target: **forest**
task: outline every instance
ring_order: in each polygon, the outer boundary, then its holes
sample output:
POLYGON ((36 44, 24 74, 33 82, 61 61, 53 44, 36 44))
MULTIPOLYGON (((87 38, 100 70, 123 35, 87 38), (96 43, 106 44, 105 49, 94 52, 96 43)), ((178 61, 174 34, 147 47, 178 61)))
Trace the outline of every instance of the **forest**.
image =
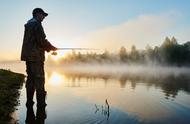
POLYGON ((162 65, 181 66, 189 66, 190 64, 190 42, 188 41, 182 44, 179 44, 175 37, 170 38, 166 37, 161 45, 159 46, 152 47, 148 45, 142 50, 137 49, 135 45, 132 45, 130 50, 127 50, 125 46, 121 46, 117 53, 110 53, 110 52, 106 50, 102 53, 90 52, 84 53, 73 51, 65 57, 60 60, 60 63, 70 63, 74 62, 91 63, 112 63, 141 64, 157 64, 162 65))

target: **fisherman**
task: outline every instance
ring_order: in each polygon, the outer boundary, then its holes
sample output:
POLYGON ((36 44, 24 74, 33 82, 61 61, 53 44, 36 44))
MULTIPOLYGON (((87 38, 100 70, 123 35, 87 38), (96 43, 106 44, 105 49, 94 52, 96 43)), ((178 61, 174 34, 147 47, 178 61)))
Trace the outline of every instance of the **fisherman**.
POLYGON ((45 55, 45 51, 49 52, 51 51, 55 51, 58 49, 55 47, 47 40, 41 22, 49 15, 40 8, 35 8, 32 13, 33 17, 33 18, 28 21, 25 25, 25 28, 23 41, 21 55, 21 60, 26 62, 27 81, 26 82, 26 93, 27 97, 26 106, 33 106, 34 102, 33 99, 34 93, 36 90, 37 106, 37 107, 46 106, 45 97, 46 97, 46 93, 44 85, 45 84, 44 67, 45 55))

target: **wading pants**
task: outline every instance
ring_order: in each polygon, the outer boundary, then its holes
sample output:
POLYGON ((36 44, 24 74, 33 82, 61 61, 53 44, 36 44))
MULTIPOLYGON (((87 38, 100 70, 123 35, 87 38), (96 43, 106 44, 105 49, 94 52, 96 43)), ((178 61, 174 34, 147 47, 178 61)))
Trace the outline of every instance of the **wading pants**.
POLYGON ((26 64, 27 79, 26 84, 26 90, 27 100, 26 105, 29 105, 34 103, 33 100, 34 93, 36 90, 37 106, 46 105, 45 101, 46 93, 44 86, 45 82, 44 69, 44 62, 42 61, 34 61, 36 62, 31 61, 27 61, 26 64))

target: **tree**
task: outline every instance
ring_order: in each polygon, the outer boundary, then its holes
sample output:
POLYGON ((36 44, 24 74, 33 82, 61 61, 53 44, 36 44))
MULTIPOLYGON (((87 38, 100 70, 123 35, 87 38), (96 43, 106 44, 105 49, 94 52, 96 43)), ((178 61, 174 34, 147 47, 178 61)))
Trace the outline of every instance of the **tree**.
POLYGON ((154 55, 154 51, 152 47, 148 45, 146 47, 146 54, 149 59, 153 59, 154 55))
POLYGON ((170 40, 167 36, 161 46, 161 48, 167 48, 171 45, 171 41, 170 40))
POLYGON ((177 56, 173 53, 177 53, 176 52, 178 48, 176 47, 178 47, 177 44, 178 46, 177 41, 173 36, 171 40, 167 37, 166 37, 162 45, 161 46, 160 51, 163 59, 162 60, 168 64, 176 63, 174 62, 176 57, 174 56, 177 56))
POLYGON ((139 53, 136 48, 135 45, 132 45, 131 50, 130 57, 133 62, 137 62, 139 59, 139 53))
POLYGON ((173 45, 177 45, 178 44, 176 38, 174 37, 171 38, 171 42, 173 45))
POLYGON ((124 62, 127 61, 127 52, 125 47, 123 46, 122 46, 119 51, 119 54, 120 60, 124 62))
POLYGON ((109 60, 109 58, 110 54, 109 54, 108 50, 105 50, 103 54, 101 54, 101 58, 105 60, 109 60))

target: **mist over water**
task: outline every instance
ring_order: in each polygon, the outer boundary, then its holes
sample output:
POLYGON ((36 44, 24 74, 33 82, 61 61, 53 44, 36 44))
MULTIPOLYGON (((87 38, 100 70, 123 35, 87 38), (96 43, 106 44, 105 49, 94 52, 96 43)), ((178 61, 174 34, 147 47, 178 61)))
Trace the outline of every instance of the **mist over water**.
MULTIPOLYGON (((148 64, 142 65, 138 64, 134 64, 114 63, 104 63, 100 64, 96 63, 72 63, 54 64, 50 64, 47 62, 45 62, 45 70, 53 71, 58 69, 65 72, 66 73, 85 74, 94 75, 105 75, 113 77, 119 77, 125 75, 135 76, 147 78, 149 77, 160 78, 170 76, 178 77, 183 75, 184 76, 188 76, 190 73, 190 67, 188 66, 176 67, 178 66, 165 66, 153 64, 148 64)), ((22 73, 25 73, 25 63, 20 61, 11 61, 9 62, 0 62, 0 68, 5 69, 7 69, 22 73)))
POLYGON ((98 76, 102 75, 117 78, 117 77, 126 76, 132 76, 142 78, 155 78, 159 79, 160 78, 164 78, 170 76, 176 77, 183 76, 188 76, 190 73, 190 68, 188 67, 180 67, 170 66, 152 65, 140 65, 130 64, 132 65, 124 64, 119 64, 121 63, 113 64, 108 63, 100 64, 94 63, 90 64, 82 63, 77 63, 73 64, 67 64, 59 65, 56 67, 54 66, 50 67, 53 69, 59 67, 57 68, 61 68, 65 73, 77 74, 84 75, 98 76))
MULTIPOLYGON (((48 116, 44 119, 46 123, 68 123, 79 124, 77 123, 85 124, 89 123, 112 124, 120 123, 121 124, 131 123, 142 124, 165 124, 169 123, 182 124, 188 124, 190 115, 190 76, 190 69, 187 67, 172 67, 156 65, 138 65, 132 64, 130 65, 118 63, 105 63, 101 64, 93 63, 89 64, 83 63, 76 63, 50 64, 46 61, 45 65, 46 79, 47 103, 46 111, 48 116), (105 104, 105 100, 108 100, 110 107, 108 111, 104 111, 105 104)), ((21 102, 18 108, 18 117, 19 123, 24 124, 27 116, 27 108, 25 107, 26 97, 25 86, 22 87, 20 99, 21 102)), ((16 71, 17 72, 25 73, 25 63, 21 62, 12 63, 0 63, 0 67, 16 71)), ((36 107, 33 108, 36 112, 36 107)))

